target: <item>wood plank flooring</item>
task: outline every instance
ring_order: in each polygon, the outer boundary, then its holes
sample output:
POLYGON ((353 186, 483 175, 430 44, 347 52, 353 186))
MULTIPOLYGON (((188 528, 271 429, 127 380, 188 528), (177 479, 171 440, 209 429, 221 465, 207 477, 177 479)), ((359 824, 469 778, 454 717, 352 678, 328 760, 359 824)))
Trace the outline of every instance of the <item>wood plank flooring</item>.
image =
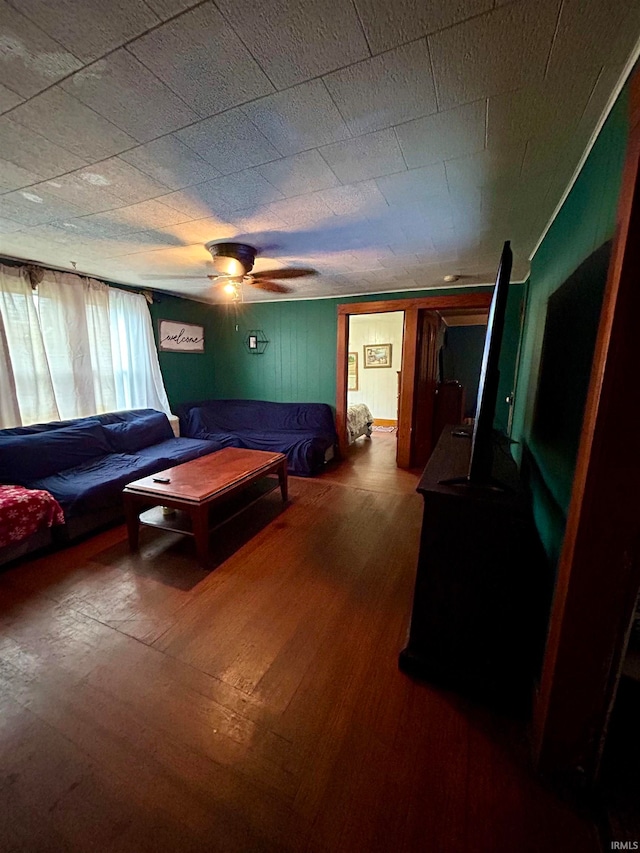
POLYGON ((380 434, 353 447, 349 458, 314 480, 291 479, 291 502, 284 510, 274 493, 215 533, 210 570, 198 568, 189 540, 155 530, 142 530, 140 554, 130 555, 123 525, 56 553, 0 571, 0 851, 95 851, 137 853, 168 851, 318 851, 363 851, 587 853, 599 850, 593 825, 548 791, 529 771, 522 724, 405 676, 397 668, 397 653, 404 643, 412 595, 421 511, 415 475, 394 467, 395 436, 380 434))

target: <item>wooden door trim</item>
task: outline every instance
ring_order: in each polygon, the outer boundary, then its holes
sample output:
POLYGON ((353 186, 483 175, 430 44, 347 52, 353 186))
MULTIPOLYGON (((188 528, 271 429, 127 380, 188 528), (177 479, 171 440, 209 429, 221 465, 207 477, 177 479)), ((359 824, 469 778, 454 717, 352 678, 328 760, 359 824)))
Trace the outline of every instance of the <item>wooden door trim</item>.
POLYGON ((597 776, 608 716, 615 693, 626 644, 626 636, 640 579, 640 523, 637 517, 637 502, 632 497, 640 477, 640 451, 637 440, 637 418, 633 408, 633 390, 637 382, 637 334, 634 327, 640 312, 637 276, 640 258, 640 72, 631 81, 630 132, 618 210, 617 226, 598 332, 571 499, 564 538, 539 691, 534 702, 533 728, 535 756, 539 769, 593 783, 597 776))
POLYGON ((348 450, 346 423, 347 399, 347 360, 349 329, 349 316, 354 315, 400 311, 405 312, 405 324, 403 338, 402 371, 399 407, 397 462, 399 467, 409 467, 411 452, 411 427, 413 419, 418 323, 418 310, 478 309, 489 310, 493 290, 483 292, 389 300, 338 304, 337 309, 336 415, 336 424, 340 451, 343 456, 348 450), (407 325, 407 313, 411 318, 407 325))
POLYGON ((352 303, 343 303, 338 305, 338 315, 353 315, 371 313, 380 313, 398 311, 404 311, 410 308, 433 310, 458 309, 472 309, 487 310, 490 306, 493 290, 490 291, 466 294, 424 297, 413 297, 402 299, 352 303))
POLYGON ((403 343, 401 367, 400 396, 398 411, 398 418, 396 460, 398 467, 407 468, 411 466, 411 458, 413 427, 413 411, 415 395, 415 378, 417 366, 418 348, 419 308, 411 307, 404 311, 403 343))

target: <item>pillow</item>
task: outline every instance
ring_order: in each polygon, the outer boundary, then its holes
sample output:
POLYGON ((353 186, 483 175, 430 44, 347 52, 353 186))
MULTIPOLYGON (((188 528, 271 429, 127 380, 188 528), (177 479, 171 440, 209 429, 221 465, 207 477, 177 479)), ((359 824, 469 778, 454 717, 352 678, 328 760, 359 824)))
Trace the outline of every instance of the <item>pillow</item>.
POLYGON ((98 420, 85 419, 83 423, 31 434, 2 437, 0 441, 0 483, 25 485, 30 482, 82 464, 108 454, 111 450, 104 429, 98 420))
POLYGON ((160 411, 138 416, 133 420, 103 425, 113 452, 132 453, 145 447, 153 445, 174 437, 173 431, 167 416, 160 411))

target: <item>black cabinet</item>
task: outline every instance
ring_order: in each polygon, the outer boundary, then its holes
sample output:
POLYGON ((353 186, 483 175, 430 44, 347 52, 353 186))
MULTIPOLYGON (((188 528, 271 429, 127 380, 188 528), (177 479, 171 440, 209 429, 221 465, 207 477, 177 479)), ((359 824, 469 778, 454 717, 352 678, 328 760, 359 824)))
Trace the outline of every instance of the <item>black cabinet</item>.
POLYGON ((529 506, 506 440, 495 437, 493 475, 505 489, 444 485, 441 481, 464 476, 469 465, 470 439, 451 436, 451 427, 446 427, 429 461, 417 488, 424 498, 424 512, 410 629, 406 648, 400 654, 400 666, 404 671, 444 685, 469 691, 518 698, 528 692, 541 649, 546 610, 540 547, 534 532, 529 506))

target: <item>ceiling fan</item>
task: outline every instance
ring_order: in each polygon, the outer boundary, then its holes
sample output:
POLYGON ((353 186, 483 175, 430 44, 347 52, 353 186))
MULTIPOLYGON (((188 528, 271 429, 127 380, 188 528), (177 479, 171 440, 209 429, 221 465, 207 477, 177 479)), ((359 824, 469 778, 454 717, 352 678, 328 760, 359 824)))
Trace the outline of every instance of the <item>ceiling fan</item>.
MULTIPOLYGON (((293 289, 274 280, 283 280, 317 275, 317 271, 309 268, 293 267, 251 273, 258 250, 252 246, 244 243, 210 241, 204 245, 212 256, 212 262, 215 273, 206 275, 216 286, 220 286, 235 300, 239 299, 241 294, 241 286, 246 284, 261 290, 276 293, 291 293, 293 289)), ((157 280, 164 279, 201 279, 202 275, 145 275, 144 278, 157 280)))

